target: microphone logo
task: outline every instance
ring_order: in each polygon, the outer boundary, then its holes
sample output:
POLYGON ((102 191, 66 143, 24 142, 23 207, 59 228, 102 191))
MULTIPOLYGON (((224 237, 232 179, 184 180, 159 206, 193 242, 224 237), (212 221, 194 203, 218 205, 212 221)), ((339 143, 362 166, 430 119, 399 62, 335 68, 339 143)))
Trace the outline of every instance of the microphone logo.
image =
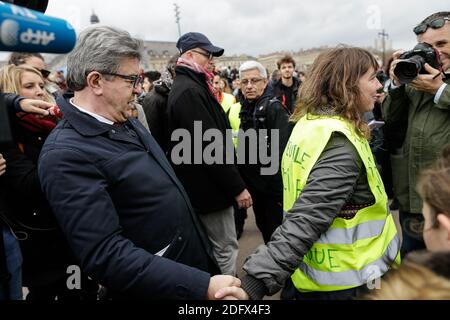
POLYGON ((51 42, 55 40, 55 34, 52 32, 48 33, 45 31, 38 30, 34 31, 30 28, 28 28, 26 32, 21 33, 20 37, 20 41, 25 44, 29 44, 47 46, 51 42))

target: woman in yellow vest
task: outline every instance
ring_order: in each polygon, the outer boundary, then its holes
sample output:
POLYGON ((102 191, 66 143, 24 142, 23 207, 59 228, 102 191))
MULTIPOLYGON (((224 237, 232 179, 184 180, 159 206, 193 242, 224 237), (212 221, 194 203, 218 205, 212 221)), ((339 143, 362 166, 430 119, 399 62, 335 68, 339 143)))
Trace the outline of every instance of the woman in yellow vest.
MULTIPOLYGON (((302 86, 298 102, 291 120, 296 123, 283 156, 282 164, 285 217, 283 223, 273 234, 270 242, 248 257, 243 268, 247 274, 242 280, 242 287, 251 299, 260 299, 265 295, 271 295, 285 287, 281 298, 292 299, 351 299, 366 289, 376 289, 379 285, 379 278, 400 261, 399 251, 400 243, 393 218, 389 211, 387 197, 368 142, 370 131, 361 114, 373 109, 378 91, 382 86, 376 78, 378 63, 369 52, 360 48, 338 47, 320 55, 312 66, 309 77, 302 86)), ((228 294, 242 298, 247 296, 238 288, 227 288, 218 293, 218 297, 228 294)))
POLYGON ((216 91, 219 102, 227 115, 232 105, 236 103, 236 101, 235 97, 231 94, 227 92, 225 92, 226 87, 227 88, 225 79, 222 79, 220 75, 215 75, 213 81, 213 87, 216 91))

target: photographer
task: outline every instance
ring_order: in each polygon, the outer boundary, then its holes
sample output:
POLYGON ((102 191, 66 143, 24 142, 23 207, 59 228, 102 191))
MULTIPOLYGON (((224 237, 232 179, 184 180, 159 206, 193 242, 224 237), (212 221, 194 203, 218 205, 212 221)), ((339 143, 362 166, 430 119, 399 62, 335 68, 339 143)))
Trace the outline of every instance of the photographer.
POLYGON ((389 89, 389 93, 383 105, 383 110, 387 126, 395 129, 395 135, 388 136, 389 144, 394 147, 391 156, 394 188, 400 204, 400 220, 403 232, 402 254, 425 247, 421 233, 422 217, 422 202, 415 189, 418 173, 435 160, 437 154, 450 139, 450 76, 442 73, 450 68, 450 12, 438 12, 428 17, 413 29, 419 43, 413 51, 407 52, 396 52, 390 70, 391 85, 389 89), (417 66, 417 76, 410 71, 413 65, 417 66))

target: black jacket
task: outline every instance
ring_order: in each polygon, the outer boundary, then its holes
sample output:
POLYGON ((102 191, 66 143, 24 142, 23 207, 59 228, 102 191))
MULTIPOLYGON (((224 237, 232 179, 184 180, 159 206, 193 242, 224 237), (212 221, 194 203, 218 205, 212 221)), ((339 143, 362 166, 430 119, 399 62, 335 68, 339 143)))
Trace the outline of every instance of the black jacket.
POLYGON ((20 105, 20 101, 25 98, 18 96, 14 94, 0 92, 0 148, 13 145, 13 135, 12 137, 10 118, 15 116, 15 114, 22 111, 20 105))
MULTIPOLYGON (((10 130, 10 119, 11 115, 21 111, 19 103, 21 99, 20 97, 14 94, 0 93, 0 108, 1 106, 0 115, 0 153, 4 153, 4 150, 11 146, 8 144, 13 140, 12 133, 10 130)), ((0 213, 7 212, 6 195, 4 191, 6 187, 4 177, 0 178, 0 213)), ((2 221, 0 221, 0 225, 2 225, 2 221)))
MULTIPOLYGON (((194 121, 200 121, 202 127, 201 134, 210 129, 219 129, 224 138, 227 129, 231 130, 228 120, 222 107, 208 89, 204 74, 197 73, 185 67, 177 67, 175 80, 169 95, 168 110, 169 132, 179 129, 186 129, 192 138, 190 164, 175 164, 171 151, 179 142, 170 142, 169 152, 175 172, 183 184, 195 209, 201 213, 208 213, 224 209, 234 204, 234 198, 246 188, 235 164, 216 164, 208 165, 204 163, 202 155, 195 148, 194 140, 203 138, 194 135, 194 121), (194 164, 194 156, 201 157, 201 164, 194 164)), ((210 142, 204 142, 201 148, 201 153, 208 146, 210 142)), ((222 145, 224 158, 226 153, 225 144, 222 145)))
POLYGON ((288 88, 283 85, 282 83, 282 79, 274 83, 273 84, 273 90, 272 95, 280 101, 287 107, 291 114, 293 113, 298 95, 299 88, 301 83, 300 82, 296 77, 293 77, 293 82, 291 94, 292 95, 288 96, 287 97, 285 93, 288 88))
POLYGON ((176 177, 164 154, 149 133, 136 119, 131 119, 120 127, 105 124, 78 110, 65 100, 57 100, 65 117, 48 138, 42 151, 39 163, 39 177, 50 204, 85 272, 112 291, 121 293, 130 298, 153 299, 205 299, 210 277, 208 271, 215 274, 216 270, 206 236, 202 233, 198 219, 181 184, 176 177), (162 257, 155 255, 165 249, 162 257))
POLYGON ((7 216, 14 230, 20 238, 20 244, 23 256, 23 264, 22 268, 23 282, 25 286, 44 286, 67 277, 67 267, 76 264, 76 260, 54 216, 42 191, 37 172, 37 155, 35 160, 17 148, 10 148, 2 152, 7 162, 7 170, 5 174, 5 183, 8 187, 5 191, 7 204, 9 209, 7 216))
POLYGON ((144 110, 149 128, 152 135, 155 139, 163 151, 166 152, 168 148, 168 144, 170 139, 168 126, 167 119, 167 102, 170 89, 163 83, 159 84, 155 84, 155 85, 151 92, 148 93, 144 99, 142 106, 144 110))
MULTIPOLYGON (((10 124, 14 144, 3 147, 1 151, 7 163, 7 169, 3 179, 5 188, 0 192, 4 193, 3 205, 8 208, 4 213, 10 227, 12 227, 20 239, 20 244, 23 256, 23 263, 22 268, 23 282, 25 286, 44 286, 67 277, 66 271, 69 265, 73 265, 76 261, 64 237, 41 189, 37 171, 37 163, 40 152, 47 135, 32 133, 20 126, 17 118, 14 113, 20 110, 15 105, 15 112, 10 113, 10 124), (19 142, 22 149, 18 147, 19 142)), ((5 95, 5 102, 11 106, 18 103, 21 99, 14 95, 5 95)))
MULTIPOLYGON (((239 169, 246 183, 259 192, 279 198, 283 195, 283 186, 281 172, 281 161, 283 153, 293 128, 293 124, 289 123, 289 113, 279 100, 270 98, 270 94, 269 89, 266 89, 263 95, 258 99, 253 101, 243 100, 241 110, 239 115, 240 119, 240 127, 244 132, 250 129, 256 129, 259 142, 259 129, 268 129, 267 141, 268 155, 275 153, 273 147, 276 146, 275 141, 270 141, 271 137, 271 130, 279 130, 278 153, 278 170, 276 174, 272 175, 261 175, 261 168, 273 165, 262 165, 259 160, 257 164, 249 164, 248 154, 250 154, 249 147, 256 148, 252 145, 246 144, 246 152, 247 158, 244 164, 239 164, 239 169)), ((257 154, 259 155, 259 149, 257 154)))

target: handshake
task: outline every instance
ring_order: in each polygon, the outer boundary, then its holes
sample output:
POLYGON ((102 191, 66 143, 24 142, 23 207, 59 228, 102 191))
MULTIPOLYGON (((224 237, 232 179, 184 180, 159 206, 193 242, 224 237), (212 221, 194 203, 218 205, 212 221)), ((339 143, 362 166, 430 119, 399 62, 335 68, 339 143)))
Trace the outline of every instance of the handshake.
POLYGON ((228 275, 218 275, 211 277, 208 289, 207 296, 207 300, 248 300, 249 298, 248 294, 241 288, 241 282, 238 278, 228 275))

